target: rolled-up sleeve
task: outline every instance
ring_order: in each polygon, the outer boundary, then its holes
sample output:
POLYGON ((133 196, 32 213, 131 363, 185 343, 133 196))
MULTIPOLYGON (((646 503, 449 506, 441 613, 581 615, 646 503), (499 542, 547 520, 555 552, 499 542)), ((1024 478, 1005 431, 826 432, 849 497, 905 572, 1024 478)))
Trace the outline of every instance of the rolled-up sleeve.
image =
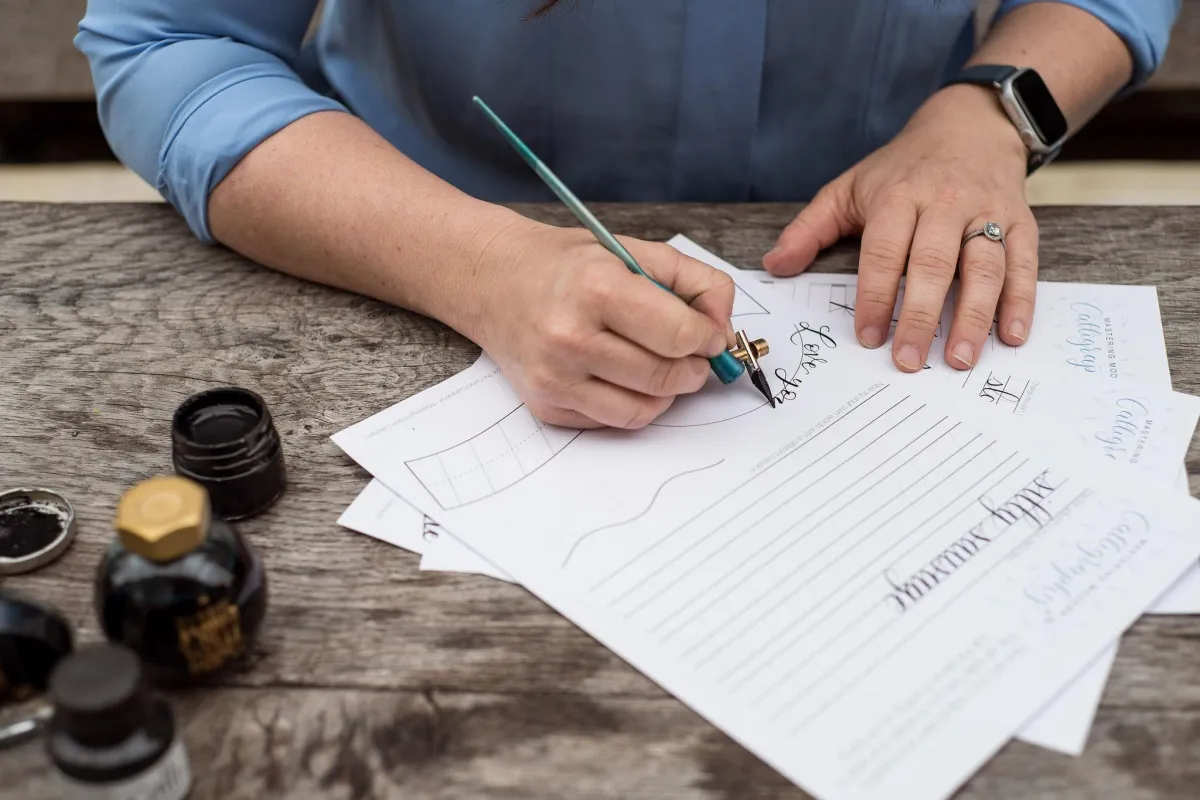
POLYGON ((1143 85, 1162 62, 1169 40, 1171 30, 1179 13, 1181 0, 1002 0, 997 13, 997 19, 1020 7, 1037 2, 1061 2, 1089 12, 1105 24, 1124 41, 1130 52, 1134 63, 1133 75, 1127 90, 1143 85))
POLYGON ((265 139, 304 115, 327 110, 346 111, 343 105, 308 86, 297 73, 300 48, 317 0, 277 0, 250 3, 243 0, 90 0, 74 44, 88 59, 94 80, 100 123, 111 148, 120 160, 158 190, 181 215, 198 238, 212 244, 206 205, 210 192, 247 153, 265 139))

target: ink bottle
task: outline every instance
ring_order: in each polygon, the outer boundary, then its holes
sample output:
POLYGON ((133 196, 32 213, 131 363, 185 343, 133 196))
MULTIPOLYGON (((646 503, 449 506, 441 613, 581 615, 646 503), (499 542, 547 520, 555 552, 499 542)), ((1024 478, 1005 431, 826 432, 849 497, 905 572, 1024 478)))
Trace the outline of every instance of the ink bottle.
POLYGON ((0 590, 0 703, 22 702, 44 691, 55 666, 74 650, 72 630, 68 622, 56 609, 9 590, 0 590))
POLYGON ((280 438, 269 409, 261 396, 250 390, 239 387, 218 387, 188 397, 177 409, 171 422, 172 458, 176 474, 199 483, 207 490, 213 513, 227 521, 241 520, 261 513, 275 503, 285 490, 287 481, 280 438))
POLYGON ((95 584, 95 605, 102 629, 109 641, 125 645, 141 657, 150 680, 168 685, 198 682, 241 660, 250 647, 266 611, 267 583, 261 557, 239 533, 212 512, 207 493, 199 483, 176 476, 160 476, 141 482, 125 492, 118 506, 115 522, 117 533, 98 566, 95 584))
POLYGON ((175 724, 173 712, 167 702, 149 692, 140 661, 132 651, 119 645, 102 644, 83 648, 62 661, 51 676, 49 691, 53 710, 45 730, 45 747, 64 797, 86 799, 179 800, 189 794, 192 779, 186 751, 175 724))

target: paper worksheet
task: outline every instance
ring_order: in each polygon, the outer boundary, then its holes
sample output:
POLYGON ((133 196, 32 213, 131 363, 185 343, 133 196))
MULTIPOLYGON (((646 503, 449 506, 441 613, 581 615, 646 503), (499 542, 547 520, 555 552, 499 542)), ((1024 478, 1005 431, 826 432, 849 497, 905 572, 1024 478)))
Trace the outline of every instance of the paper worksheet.
POLYGON ((660 424, 633 435, 618 431, 570 431, 545 427, 528 415, 500 375, 419 411, 406 403, 334 437, 341 447, 393 490, 433 513, 448 531, 536 593, 795 781, 822 798, 901 792, 907 797, 945 797, 1104 649, 1200 551, 1189 533, 1197 521, 1196 504, 1129 481, 1114 482, 1062 454, 1044 455, 1025 433, 974 406, 930 396, 919 377, 881 370, 860 347, 841 347, 828 331, 786 313, 766 316, 753 326, 773 340, 774 364, 787 364, 793 381, 780 390, 781 407, 767 411, 750 388, 719 387, 679 400, 660 424))
MULTIPOLYGON (((1112 392, 1112 387, 1169 390, 1171 382, 1155 287, 1042 282, 1037 284, 1037 306, 1033 335, 1018 349, 1000 342, 993 327, 976 367, 966 372, 954 369, 944 362, 945 336, 950 329, 959 283, 950 292, 930 355, 927 373, 956 388, 961 387, 998 408, 1021 414, 1041 384, 1036 376, 1054 376, 1061 393, 1056 402, 1035 407, 1035 415, 1073 427, 1077 436, 1092 436, 1102 456, 1138 465, 1143 473, 1166 485, 1177 474, 1194 430, 1195 420, 1183 421, 1183 428, 1167 437, 1174 444, 1147 458, 1141 448, 1139 431, 1152 422, 1141 405, 1129 397, 1119 401, 1124 407, 1104 425, 1093 416, 1079 413, 1080 393, 1112 392)), ((1117 651, 1116 643, 1019 734, 1025 741, 1075 756, 1082 753, 1117 651)), ((780 279, 758 273, 761 279, 796 303, 842 317, 841 335, 852 336, 858 276, 813 275, 780 279)), ((1200 610, 1200 580, 1194 565, 1158 607, 1200 610)), ((876 351, 890 361, 889 346, 876 351)))
MULTIPOLYGON (((1039 285, 1039 334, 1019 350, 991 340, 979 364, 988 377, 978 387, 970 383, 971 374, 955 370, 934 360, 932 375, 941 371, 996 409, 1073 424, 1077 436, 1096 449, 1096 455, 1135 464, 1148 473, 1163 478, 1181 461, 1196 420, 1187 403, 1168 408, 1169 401, 1125 396, 1107 386, 1128 383, 1108 376, 1136 369, 1145 381, 1170 387, 1162 336, 1153 334, 1158 320, 1157 295, 1152 287, 1116 287, 1044 283, 1039 285), (1097 319, 1109 326, 1109 343, 1113 356, 1106 376, 1090 391, 1107 391, 1112 396, 1102 403, 1100 396, 1081 399, 1076 391, 1064 391, 1065 378, 1047 382, 1026 380, 1019 393, 995 384, 994 376, 1002 367, 1013 373, 1012 364, 1026 375, 1053 373, 1061 360, 1076 358, 1078 348, 1089 344, 1077 327, 1087 321, 1068 313, 1057 337, 1042 329, 1047 316, 1053 329, 1061 317, 1051 316, 1055 307, 1109 310, 1109 319, 1097 319), (1153 425, 1159 446, 1146 449, 1144 432, 1153 425), (1057 347, 1059 340, 1070 340, 1065 348, 1057 347), (1036 403, 1031 399, 1041 386, 1036 403)), ((1019 738, 1067 753, 1081 753, 1115 653, 1115 646, 1022 732, 1019 738)), ((832 327, 844 339, 853 341, 854 276, 805 275, 777 281, 757 272, 748 274, 772 284, 794 302, 816 313, 829 314, 832 327)), ((511 581, 501 570, 451 538, 425 549, 421 569, 483 573, 511 581)), ((449 382, 426 392, 425 404, 437 393, 461 390, 455 386, 476 384, 477 375, 471 369, 449 382)), ((680 236, 671 243, 689 254, 734 273, 735 269, 711 256, 680 236)), ((741 294, 734 310, 753 331, 753 317, 765 310, 741 294)), ((1101 374, 1078 367, 1081 377, 1101 374)))
MULTIPOLYGON (((1089 392, 1114 385, 1169 390, 1171 383, 1156 289, 1152 286, 1103 285, 1038 282, 1034 329, 1028 341, 1019 348, 1006 346, 993 331, 975 369, 966 374, 944 363, 945 333, 950 329, 958 282, 945 305, 929 361, 929 371, 952 385, 962 380, 964 388, 993 403, 1018 411, 1030 388, 1030 376, 1055 376, 1089 392)), ((758 279, 804 307, 843 317, 847 323, 842 329, 853 335, 857 275, 806 274, 780 279, 755 270, 758 279)), ((1200 614, 1200 565, 1195 565, 1148 613, 1200 614)), ((1176 478, 1180 492, 1188 495, 1186 469, 1181 468, 1182 475, 1176 478)), ((879 349, 882 359, 891 359, 888 347, 879 349)), ((1118 430, 1111 438, 1123 439, 1118 430)))

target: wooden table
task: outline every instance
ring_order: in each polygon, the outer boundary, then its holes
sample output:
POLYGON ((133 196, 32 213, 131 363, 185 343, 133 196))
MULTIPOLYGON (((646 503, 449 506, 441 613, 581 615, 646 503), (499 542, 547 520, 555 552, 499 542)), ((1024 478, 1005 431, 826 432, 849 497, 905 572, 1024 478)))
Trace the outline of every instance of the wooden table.
MULTIPOLYGON (((0 486, 45 485, 63 491, 77 504, 81 519, 77 541, 59 561, 40 572, 3 581, 61 607, 87 642, 98 638, 90 585, 121 492, 139 479, 170 471, 169 418, 186 395, 219 384, 241 385, 263 393, 278 421, 291 481, 285 497, 263 517, 240 525, 265 557, 271 587, 267 621, 248 668, 209 690, 173 694, 197 781, 193 798, 337 797, 714 798, 805 797, 792 784, 524 590, 484 577, 418 573, 417 557, 336 526, 337 517, 369 478, 328 439, 331 434, 470 365, 478 349, 439 324, 361 297, 294 280, 195 241, 171 210, 161 205, 0 205, 0 486)), ((1126 635, 1085 755, 1079 760, 1012 743, 962 790, 962 798, 1196 798, 1200 792, 1200 621, 1194 617, 1146 617, 1126 635)), ((1175 387, 1200 393, 1200 362, 1195 323, 1200 287, 1200 209, 1040 209, 1042 278, 1157 285, 1175 387)), ((621 233, 662 240, 680 232, 739 266, 753 267, 796 208, 767 206, 601 206, 597 213, 621 233)), ((40 743, 0 754, 0 796, 54 797, 40 743)), ((817 270, 852 271, 856 248, 846 244, 823 256, 817 270)), ((526 207, 526 213, 562 224, 571 222, 562 208, 526 207)), ((1200 453, 1194 445, 1188 460, 1195 492, 1200 453)))

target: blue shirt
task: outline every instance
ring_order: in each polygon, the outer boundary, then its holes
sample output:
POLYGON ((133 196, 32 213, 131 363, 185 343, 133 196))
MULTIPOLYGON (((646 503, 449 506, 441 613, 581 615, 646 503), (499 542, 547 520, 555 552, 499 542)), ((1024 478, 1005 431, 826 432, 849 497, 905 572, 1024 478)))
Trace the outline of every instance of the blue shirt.
MULTIPOLYGON (((891 138, 921 103, 969 56, 973 45, 973 3, 915 0, 567 0, 545 18, 524 21, 538 0, 327 0, 315 36, 305 37, 317 0, 90 0, 75 41, 92 66, 102 127, 115 154, 177 208, 200 239, 212 242, 207 221, 207 195, 251 148, 298 118, 321 110, 350 110, 416 162, 475 197, 496 202, 554 199, 470 101, 480 95, 585 200, 664 201, 790 201, 810 198, 822 185, 891 138)), ((1069 0, 1109 25, 1127 43, 1135 63, 1135 86, 1160 64, 1181 0, 1069 0)), ((1037 0, 1003 0, 1000 15, 1037 0)))

